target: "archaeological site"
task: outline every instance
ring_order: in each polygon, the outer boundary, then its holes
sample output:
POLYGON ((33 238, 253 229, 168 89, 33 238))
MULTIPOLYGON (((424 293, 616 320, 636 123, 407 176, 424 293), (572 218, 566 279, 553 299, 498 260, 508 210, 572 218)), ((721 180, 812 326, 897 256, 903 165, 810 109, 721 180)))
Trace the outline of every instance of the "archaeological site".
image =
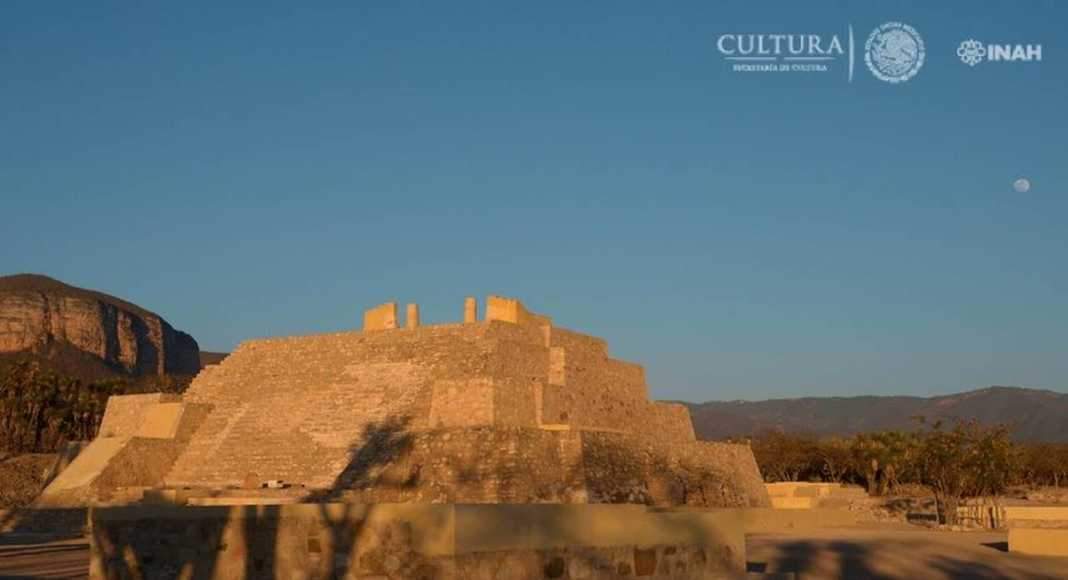
POLYGON ((91 506, 92 578, 544 578, 712 578, 745 572, 744 520, 771 504, 749 446, 697 441, 685 406, 650 401, 642 366, 612 358, 605 340, 556 326, 549 317, 530 312, 518 300, 489 296, 482 317, 475 298, 465 299, 462 322, 421 326, 418 305, 408 305, 403 325, 393 302, 365 311, 362 331, 244 341, 224 362, 205 368, 182 395, 145 394, 111 397, 97 438, 43 491, 38 508, 91 506))

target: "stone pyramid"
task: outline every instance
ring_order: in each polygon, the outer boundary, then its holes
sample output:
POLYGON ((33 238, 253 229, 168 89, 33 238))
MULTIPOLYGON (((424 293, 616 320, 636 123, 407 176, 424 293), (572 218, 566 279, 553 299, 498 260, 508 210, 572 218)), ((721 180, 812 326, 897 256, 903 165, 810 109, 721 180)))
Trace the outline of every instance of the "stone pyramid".
POLYGON ((768 505, 768 498, 749 446, 696 441, 687 409, 681 405, 649 401, 642 366, 611 358, 604 340, 554 326, 550 318, 529 312, 518 300, 489 296, 481 321, 474 299, 467 299, 463 323, 420 326, 417 305, 408 305, 406 325, 399 327, 396 304, 388 303, 365 312, 363 331, 245 341, 220 364, 205 368, 182 396, 146 395, 111 397, 98 439, 42 494, 42 504, 106 503, 133 499, 146 488, 259 490, 277 481, 301 501, 504 503, 630 503, 735 507, 768 505))

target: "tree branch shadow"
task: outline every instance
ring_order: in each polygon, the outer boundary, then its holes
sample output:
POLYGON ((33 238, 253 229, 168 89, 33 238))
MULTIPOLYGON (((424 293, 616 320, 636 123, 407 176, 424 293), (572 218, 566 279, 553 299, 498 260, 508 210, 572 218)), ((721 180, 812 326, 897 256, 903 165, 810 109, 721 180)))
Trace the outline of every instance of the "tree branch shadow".
MULTIPOLYGON (((544 473, 537 473, 537 464, 517 466, 515 457, 495 450, 502 444, 512 445, 514 434, 484 440, 490 431, 471 433, 456 445, 466 452, 446 458, 447 469, 423 469, 425 448, 415 449, 417 435, 411 430, 411 417, 397 416, 366 424, 358 441, 347 449, 348 461, 328 488, 310 492, 301 501, 315 506, 315 522, 295 522, 280 505, 254 505, 231 508, 228 515, 210 511, 200 520, 173 513, 172 520, 133 519, 128 526, 94 526, 94 543, 102 547, 105 568, 123 577, 168 577, 180 574, 183 578, 204 579, 232 573, 249 579, 284 577, 296 568, 325 577, 345 578, 354 574, 375 574, 392 577, 434 577, 442 563, 417 552, 412 525, 378 510, 383 497, 411 499, 410 491, 455 486, 447 496, 422 496, 430 503, 461 501, 491 488, 495 494, 492 503, 515 501, 515 514, 524 513, 551 542, 521 549, 521 558, 547 577, 566 577, 561 566, 604 575, 719 573, 744 565, 744 537, 735 538, 699 519, 672 515, 676 507, 655 508, 647 479, 670 472, 673 465, 648 459, 643 450, 620 445, 611 450, 616 460, 643 468, 633 474, 643 481, 615 494, 612 481, 598 498, 568 495, 574 485, 589 486, 584 460, 544 473), (671 537, 691 539, 673 544, 598 546, 585 544, 573 527, 575 509, 563 505, 534 506, 538 503, 559 504, 574 503, 638 503, 645 514, 665 512, 648 520, 672 529, 671 537), (473 441, 481 442, 472 454, 466 446, 473 441)), ((514 531, 507 504, 487 507, 487 524, 465 534, 474 541, 489 544, 514 531)), ((712 490, 693 485, 694 472, 671 475, 668 506, 707 502, 712 490)), ((508 550, 495 555, 470 554, 466 565, 498 567, 505 574, 513 559, 508 550)), ((553 435, 534 430, 527 435, 538 445, 551 440, 550 449, 562 448, 553 435)), ((182 507, 186 510, 221 510, 225 507, 182 507)), ((712 482, 728 475, 715 473, 712 482)), ((461 568, 460 555, 452 565, 461 568)))

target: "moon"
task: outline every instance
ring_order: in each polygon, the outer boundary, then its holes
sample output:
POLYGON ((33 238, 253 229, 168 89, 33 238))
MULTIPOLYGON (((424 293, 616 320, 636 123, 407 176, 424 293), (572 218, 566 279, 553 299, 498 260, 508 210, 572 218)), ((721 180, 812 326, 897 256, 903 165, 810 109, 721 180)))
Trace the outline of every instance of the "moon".
POLYGON ((1031 187, 1031 182, 1026 178, 1020 178, 1016 179, 1013 183, 1013 187, 1016 192, 1021 193, 1025 193, 1029 191, 1031 187))

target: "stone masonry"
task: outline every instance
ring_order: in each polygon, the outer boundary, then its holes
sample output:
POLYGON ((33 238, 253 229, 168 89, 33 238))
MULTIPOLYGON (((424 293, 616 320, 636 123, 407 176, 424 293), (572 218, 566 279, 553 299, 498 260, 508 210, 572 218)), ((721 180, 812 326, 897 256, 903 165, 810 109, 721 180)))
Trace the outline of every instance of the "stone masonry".
POLYGON ((324 503, 320 504, 194 507, 165 505, 112 507, 92 509, 90 580, 121 578, 266 579, 279 580, 321 578, 376 580, 598 580, 602 579, 677 580, 745 577, 745 544, 742 510, 674 510, 628 505, 381 504, 324 503))
MULTIPOLYGON (((626 503, 734 507, 767 506, 769 500, 748 446, 696 441, 688 412, 682 405, 650 402, 642 366, 611 358, 602 339, 554 326, 550 318, 528 311, 519 301, 490 295, 481 321, 473 298, 465 301, 464 323, 419 326, 417 305, 407 307, 408 322, 400 327, 395 302, 365 312, 364 331, 246 341, 220 364, 205 368, 180 399, 127 405, 122 396, 111 399, 104 425, 142 422, 122 429, 127 439, 96 455, 103 474, 112 455, 134 465, 139 433, 151 433, 156 445, 170 433, 169 465, 123 481, 128 486, 207 489, 260 487, 264 482, 279 479, 311 501, 498 503, 626 503), (162 417, 172 422, 163 427, 146 426, 162 417)), ((110 493, 98 482, 91 496, 101 500, 110 493)), ((95 445, 110 436, 103 430, 95 445)))

